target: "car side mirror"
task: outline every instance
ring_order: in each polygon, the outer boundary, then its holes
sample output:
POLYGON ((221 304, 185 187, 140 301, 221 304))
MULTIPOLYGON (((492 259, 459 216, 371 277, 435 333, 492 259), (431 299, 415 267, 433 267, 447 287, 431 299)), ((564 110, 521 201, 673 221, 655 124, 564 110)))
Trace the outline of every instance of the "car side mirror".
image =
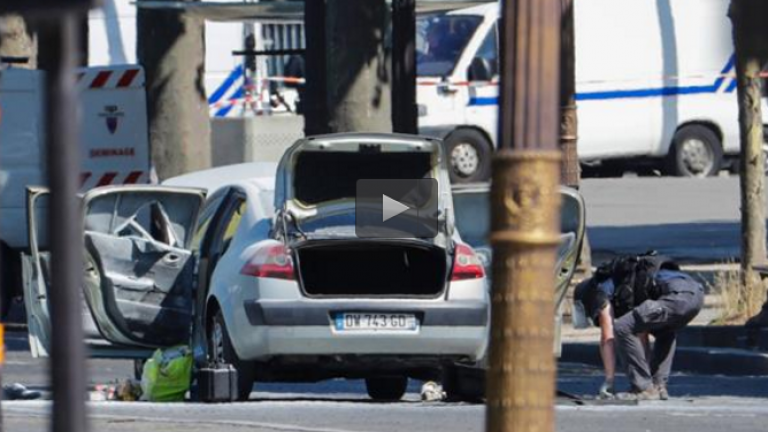
POLYGON ((491 64, 489 60, 481 57, 475 57, 472 61, 470 65, 467 73, 468 81, 490 81, 493 77, 493 73, 491 64))

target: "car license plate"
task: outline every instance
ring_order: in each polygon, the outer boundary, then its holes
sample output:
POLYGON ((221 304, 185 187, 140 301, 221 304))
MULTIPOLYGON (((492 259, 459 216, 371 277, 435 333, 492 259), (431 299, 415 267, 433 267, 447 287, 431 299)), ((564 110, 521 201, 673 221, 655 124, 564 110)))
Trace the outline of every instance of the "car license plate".
POLYGON ((415 315, 403 313, 340 313, 335 316, 334 322, 336 331, 394 331, 413 332, 418 329, 418 321, 415 315))

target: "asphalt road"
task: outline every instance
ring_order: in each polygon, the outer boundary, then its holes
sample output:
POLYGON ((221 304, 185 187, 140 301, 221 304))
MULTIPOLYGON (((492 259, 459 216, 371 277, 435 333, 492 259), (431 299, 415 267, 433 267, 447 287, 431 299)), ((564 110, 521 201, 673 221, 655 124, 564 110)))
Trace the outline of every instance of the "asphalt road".
MULTIPOLYGON (((93 402, 88 405, 93 431, 265 431, 335 432, 368 431, 482 431, 484 427, 484 406, 479 404, 436 403, 421 402, 418 397, 419 383, 412 383, 405 401, 397 403, 373 403, 367 397, 360 381, 332 381, 317 384, 291 385, 280 384, 258 385, 248 403, 209 405, 186 403, 169 404, 93 402)), ((640 252, 653 248, 688 262, 722 262, 739 256, 739 194, 737 177, 694 180, 663 178, 586 179, 581 187, 587 203, 589 236, 597 259, 617 253, 640 252)), ((635 406, 578 406, 564 401, 556 407, 557 431, 617 432, 650 431, 732 432, 765 430, 768 420, 768 377, 729 377, 676 375, 671 386, 673 400, 666 402, 650 402, 635 406)), ((30 358, 23 334, 12 333, 7 336, 9 350, 3 372, 3 383, 19 382, 46 391, 48 384, 46 362, 30 358)), ((3 401, 4 430, 31 432, 48 430, 50 403, 45 401, 3 401)), ((599 371, 578 365, 560 365, 558 387, 568 392, 589 397, 597 390, 601 380, 599 371)), ((133 375, 132 363, 125 361, 90 360, 88 366, 91 384, 104 384, 133 375)))
POLYGON ((637 253, 655 249, 688 263, 707 263, 732 261, 738 258, 740 245, 740 202, 738 177, 720 177, 704 179, 682 179, 665 177, 653 178, 624 178, 616 179, 584 179, 581 189, 587 205, 588 236, 593 250, 593 262, 599 261, 602 257, 623 253, 637 253))
MULTIPOLYGON (((284 431, 309 432, 484 431, 484 406, 480 404, 425 402, 419 400, 420 383, 412 382, 405 400, 397 403, 374 403, 367 398, 362 381, 333 380, 315 384, 257 384, 250 400, 244 403, 207 405, 194 403, 92 402, 88 406, 92 431, 148 432, 153 431, 284 431)), ((615 432, 618 421, 623 432, 675 432, 763 431, 768 417, 768 377, 709 377, 677 374, 673 379, 671 390, 673 400, 666 402, 648 402, 635 406, 595 405, 580 406, 561 398, 556 409, 558 431, 615 432)), ((30 358, 24 342, 24 333, 10 333, 8 359, 3 370, 3 383, 22 383, 34 389, 48 390, 47 362, 30 358)), ((49 430, 50 401, 2 401, 4 431, 35 432, 49 430)), ((599 370, 581 365, 560 364, 557 388, 590 399, 600 385, 602 377, 599 370)), ((109 360, 89 360, 90 384, 104 384, 131 377, 132 365, 129 361, 109 360)), ((627 381, 622 379, 618 386, 627 387, 627 381)))

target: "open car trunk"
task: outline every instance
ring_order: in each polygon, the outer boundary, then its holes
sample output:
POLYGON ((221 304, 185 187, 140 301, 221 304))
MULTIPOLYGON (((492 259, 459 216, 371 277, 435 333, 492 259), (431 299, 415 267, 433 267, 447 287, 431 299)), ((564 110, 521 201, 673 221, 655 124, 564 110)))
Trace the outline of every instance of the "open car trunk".
POLYGON ((442 293, 446 285, 450 262, 445 249, 425 242, 376 242, 356 240, 335 240, 333 241, 310 241, 295 247, 295 261, 302 289, 309 296, 362 297, 436 297, 442 293))

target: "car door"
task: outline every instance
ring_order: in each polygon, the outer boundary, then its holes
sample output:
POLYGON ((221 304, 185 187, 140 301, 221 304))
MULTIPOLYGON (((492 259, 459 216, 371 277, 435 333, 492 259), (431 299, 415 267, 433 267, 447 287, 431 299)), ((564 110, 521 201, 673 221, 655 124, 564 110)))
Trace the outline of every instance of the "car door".
POLYGON ((44 230, 46 226, 42 211, 47 203, 48 188, 39 187, 27 187, 27 232, 30 248, 29 253, 22 253, 22 275, 25 306, 27 315, 30 350, 33 357, 48 357, 50 349, 50 310, 48 302, 49 274, 49 254, 44 240, 47 236, 44 230))
MULTIPOLYGON (((83 197, 84 231, 84 264, 83 295, 95 325, 106 343, 130 347, 153 348, 188 342, 193 312, 195 257, 189 247, 199 211, 205 198, 204 192, 196 189, 155 186, 118 186, 92 189, 83 197)), ((50 326, 47 297, 50 286, 47 276, 47 260, 35 228, 40 218, 36 211, 30 211, 30 233, 31 259, 25 262, 26 294, 35 328, 35 340, 38 347, 47 345, 50 326)), ((34 209, 34 202, 46 193, 39 189, 29 192, 29 201, 34 209)))
MULTIPOLYGON (((561 232, 556 264, 555 309, 555 339, 554 354, 559 357, 561 350, 560 335, 562 323, 562 305, 579 259, 586 226, 585 204, 578 191, 564 186, 560 188, 561 206, 561 232)), ((474 248, 486 268, 486 274, 491 276, 491 248, 489 243, 490 221, 490 190, 488 184, 455 185, 453 191, 456 225, 460 237, 474 248)))

